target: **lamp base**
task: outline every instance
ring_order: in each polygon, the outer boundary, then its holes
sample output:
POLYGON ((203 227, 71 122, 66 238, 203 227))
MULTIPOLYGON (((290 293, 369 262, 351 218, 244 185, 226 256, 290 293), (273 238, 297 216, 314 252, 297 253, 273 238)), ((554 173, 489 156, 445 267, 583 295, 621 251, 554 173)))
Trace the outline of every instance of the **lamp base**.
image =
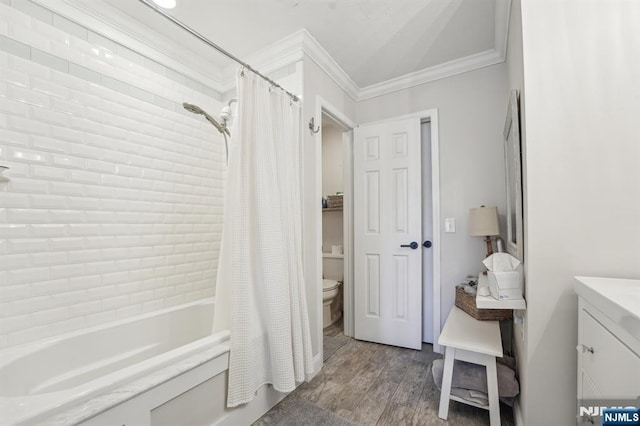
POLYGON ((494 252, 493 251, 492 240, 490 236, 486 236, 485 238, 485 242, 487 247, 487 252, 486 257, 487 257, 491 256, 494 252))

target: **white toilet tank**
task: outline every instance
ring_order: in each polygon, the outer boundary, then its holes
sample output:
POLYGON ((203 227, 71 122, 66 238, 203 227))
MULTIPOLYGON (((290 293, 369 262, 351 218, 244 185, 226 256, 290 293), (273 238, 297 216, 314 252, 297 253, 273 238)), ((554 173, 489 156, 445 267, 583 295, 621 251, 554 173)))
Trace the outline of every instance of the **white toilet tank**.
POLYGON ((338 281, 343 281, 344 276, 343 257, 337 257, 328 253, 323 253, 323 278, 338 281))

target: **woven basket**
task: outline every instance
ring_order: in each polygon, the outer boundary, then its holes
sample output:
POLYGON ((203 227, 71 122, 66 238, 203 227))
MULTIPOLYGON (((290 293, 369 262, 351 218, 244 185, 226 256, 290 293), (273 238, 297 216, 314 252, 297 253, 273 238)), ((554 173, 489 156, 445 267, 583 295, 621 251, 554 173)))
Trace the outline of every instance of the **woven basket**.
POLYGON ((329 195, 328 197, 327 195, 328 203, 328 208, 334 208, 343 207, 343 195, 329 195))
POLYGON ((478 320, 508 320, 512 319, 512 309, 478 309, 476 305, 476 297, 465 292, 462 287, 456 287, 455 305, 473 317, 478 320))

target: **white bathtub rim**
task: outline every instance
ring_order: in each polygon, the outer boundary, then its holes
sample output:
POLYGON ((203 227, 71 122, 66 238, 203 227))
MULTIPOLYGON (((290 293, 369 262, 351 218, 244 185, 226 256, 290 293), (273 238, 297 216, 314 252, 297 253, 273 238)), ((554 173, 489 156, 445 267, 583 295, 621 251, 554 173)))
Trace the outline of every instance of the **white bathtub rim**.
MULTIPOLYGON (((164 368, 176 362, 180 362, 194 355, 218 347, 213 353, 221 354, 228 350, 229 331, 224 330, 194 341, 164 353, 120 369, 103 376, 68 389, 41 394, 15 397, 0 397, 0 418, 10 421, 10 424, 22 424, 53 415, 58 412, 88 401, 127 383, 133 382, 164 368)), ((60 340, 121 325, 193 306, 212 303, 213 299, 209 298, 134 317, 127 318, 59 336, 55 338, 22 347, 22 352, 15 349, 10 360, 13 360, 42 349, 60 340)), ((5 361, 2 365, 12 361, 5 361)))
POLYGON ((66 390, 37 395, 22 397, 0 397, 0 419, 10 419, 11 424, 31 424, 36 420, 53 415, 57 412, 65 410, 88 401, 102 394, 107 393, 118 387, 137 380, 196 354, 217 347, 216 353, 220 354, 228 351, 228 331, 221 331, 147 360, 123 368, 109 374, 66 390))
POLYGON ((150 359, 126 367, 109 374, 69 389, 38 395, 32 395, 25 397, 0 397, 0 419, 11 419, 11 424, 30 424, 34 421, 88 401, 102 394, 107 393, 118 387, 137 380, 196 354, 210 349, 217 348, 214 353, 221 354, 228 350, 227 341, 229 334, 225 331, 200 339, 150 359))
POLYGON ((9 347, 0 351, 0 368, 28 354, 36 352, 58 342, 58 341, 72 338, 86 334, 104 330, 126 324, 134 321, 147 319, 152 317, 198 305, 213 304, 215 310, 215 298, 211 297, 183 304, 173 306, 159 310, 104 323, 54 336, 45 339, 9 347))
POLYGON ((38 420, 41 422, 27 425, 30 426, 63 426, 76 425, 100 414, 148 391, 153 392, 153 388, 160 386, 185 373, 207 366, 217 366, 212 373, 208 374, 204 380, 214 377, 228 369, 228 357, 229 347, 228 342, 211 348, 206 349, 180 361, 174 365, 168 366, 136 380, 128 382, 114 389, 110 393, 106 393, 65 410, 61 410, 52 417, 48 417, 38 420))

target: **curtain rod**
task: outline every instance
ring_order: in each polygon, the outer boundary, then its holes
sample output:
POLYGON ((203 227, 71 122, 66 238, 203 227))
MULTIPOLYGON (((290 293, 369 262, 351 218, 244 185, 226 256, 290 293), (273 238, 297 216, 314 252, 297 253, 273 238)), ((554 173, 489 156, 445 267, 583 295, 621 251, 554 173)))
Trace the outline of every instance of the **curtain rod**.
POLYGON ((248 70, 256 74, 276 87, 281 89, 295 101, 299 100, 298 96, 288 91, 271 79, 261 73, 229 52, 196 31, 160 8, 149 0, 137 0, 139 1, 173 23, 224 55, 225 56, 230 59, 241 65, 248 70))

